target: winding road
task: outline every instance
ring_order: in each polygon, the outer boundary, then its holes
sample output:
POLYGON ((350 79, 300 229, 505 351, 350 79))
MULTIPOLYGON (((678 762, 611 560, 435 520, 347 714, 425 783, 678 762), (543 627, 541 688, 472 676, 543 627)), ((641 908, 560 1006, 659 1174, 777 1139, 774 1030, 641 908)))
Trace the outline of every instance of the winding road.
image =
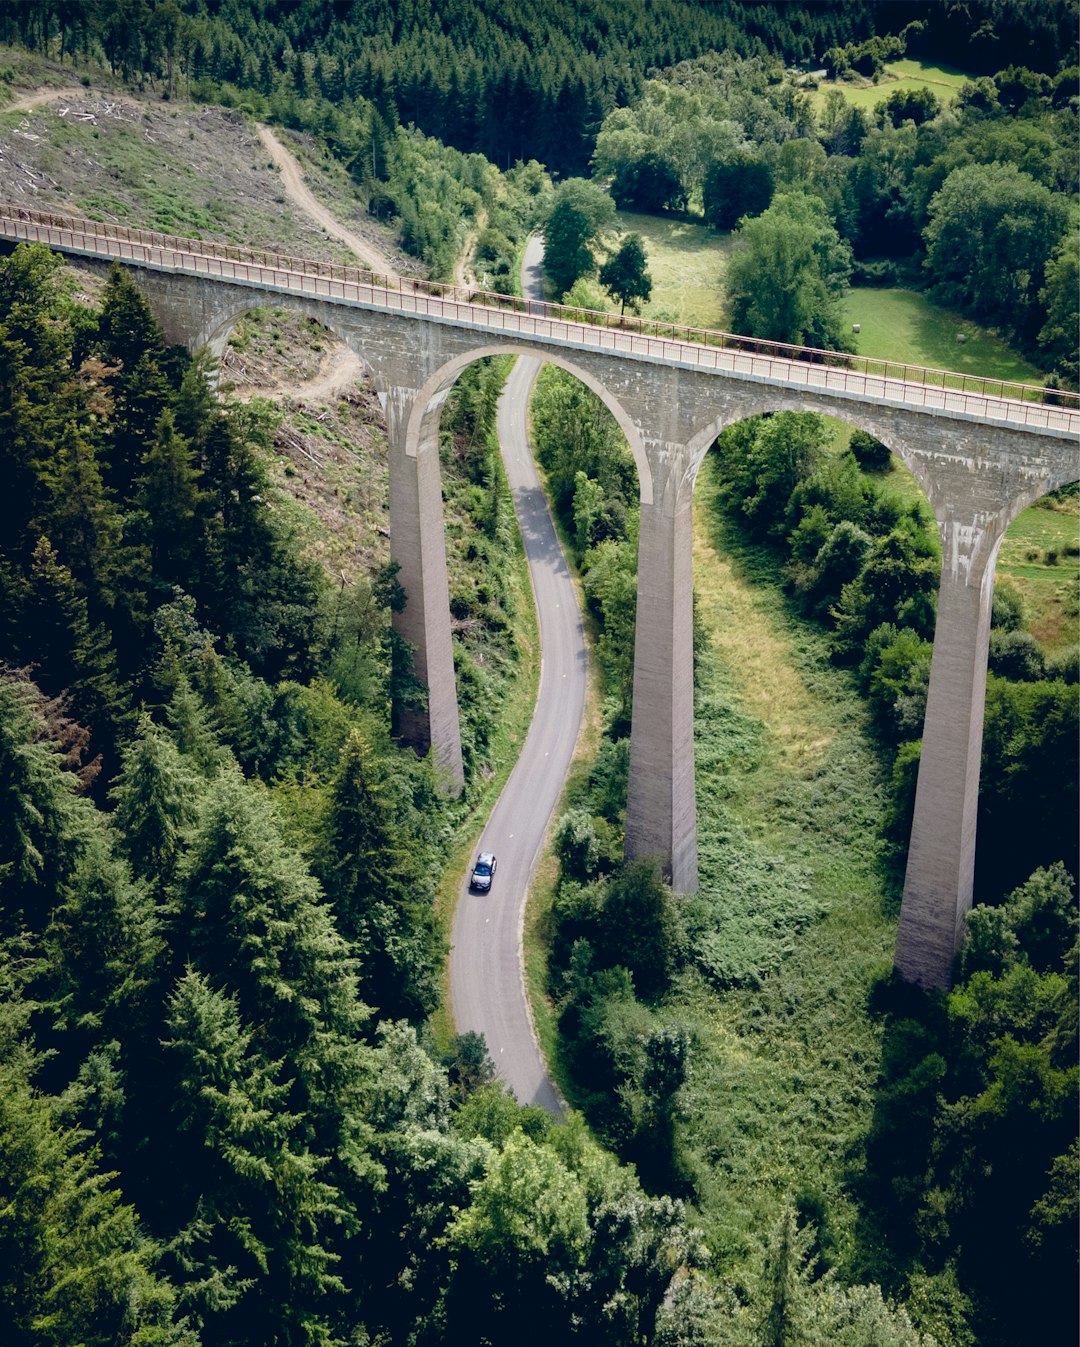
MULTIPOLYGON (((465 878, 455 911, 450 959, 451 1012, 457 1032, 482 1032, 498 1074, 522 1103, 539 1105, 560 1117, 564 1106, 547 1072, 536 1038, 524 981, 522 940, 527 894, 570 766, 583 719, 587 679, 587 656, 576 592, 558 540, 528 442, 528 401, 541 361, 519 356, 508 378, 498 406, 496 428, 527 558, 540 627, 541 679, 534 715, 522 751, 480 838, 477 849, 496 852, 498 871, 489 894, 471 894, 465 878)), ((392 264, 366 241, 341 225, 307 188, 299 164, 268 127, 259 126, 259 136, 281 171, 285 193, 332 235, 352 248, 368 264, 392 273, 392 264)), ((542 243, 533 236, 523 258, 522 291, 526 298, 543 299, 542 243)))
MULTIPOLYGON (((508 1083, 521 1103, 539 1105, 561 1117, 562 1103, 548 1075, 535 1036, 524 984, 522 937, 527 893, 572 759, 583 718, 587 678, 587 654, 576 593, 528 444, 528 401, 541 361, 519 356, 506 383, 497 411, 497 432, 525 548, 539 620, 542 656, 540 686, 532 723, 517 762, 481 836, 477 849, 494 851, 499 863, 490 893, 473 894, 464 882, 453 921, 450 973, 452 1012, 458 1032, 482 1032, 499 1077, 508 1083)), ((522 292, 529 298, 543 298, 540 268, 542 246, 534 237, 525 252, 522 292)))

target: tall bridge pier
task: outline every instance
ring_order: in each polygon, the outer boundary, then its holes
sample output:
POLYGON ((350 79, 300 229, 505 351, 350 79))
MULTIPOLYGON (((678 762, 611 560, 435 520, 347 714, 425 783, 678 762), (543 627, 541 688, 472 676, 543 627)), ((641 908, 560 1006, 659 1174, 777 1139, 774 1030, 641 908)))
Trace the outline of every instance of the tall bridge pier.
POLYGON ((784 409, 830 414, 873 434, 897 453, 923 486, 938 522, 943 549, 942 576, 913 826, 895 962, 903 977, 925 986, 946 985, 972 896, 976 815, 994 565, 1004 530, 1021 508, 1079 476, 1080 409, 1027 401, 1020 392, 965 389, 961 375, 934 383, 934 372, 861 366, 807 352, 746 349, 745 340, 702 333, 666 336, 654 323, 613 327, 572 321, 558 307, 462 296, 451 290, 236 249, 33 214, 0 204, 0 239, 38 241, 97 265, 119 258, 130 266, 170 340, 195 348, 220 341, 244 310, 270 302, 299 310, 339 335, 362 360, 385 408, 390 457, 391 550, 409 601, 395 626, 413 648, 415 674, 427 690, 427 705, 401 708, 397 727, 423 750, 430 746, 452 790, 463 783, 451 641, 438 454, 440 404, 462 368, 477 359, 496 354, 528 354, 563 367, 595 391, 619 422, 638 466, 641 502, 634 692, 626 845, 627 857, 657 856, 678 892, 691 892, 698 884, 693 744, 691 505, 694 479, 709 447, 723 428, 748 417, 784 409))

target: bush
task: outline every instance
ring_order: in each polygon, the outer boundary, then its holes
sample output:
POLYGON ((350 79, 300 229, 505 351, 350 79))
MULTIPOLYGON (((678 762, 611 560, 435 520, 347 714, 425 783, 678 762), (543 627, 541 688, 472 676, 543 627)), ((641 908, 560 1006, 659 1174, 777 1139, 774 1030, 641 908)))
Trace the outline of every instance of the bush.
POLYGON ((866 472, 888 472, 891 467, 891 452, 887 446, 867 432, 857 429, 851 434, 850 449, 860 467, 866 472))
POLYGON ((1026 631, 996 629, 991 631, 989 647, 989 670, 994 674, 1017 681, 1032 682, 1046 677, 1046 659, 1044 650, 1036 638, 1026 631))

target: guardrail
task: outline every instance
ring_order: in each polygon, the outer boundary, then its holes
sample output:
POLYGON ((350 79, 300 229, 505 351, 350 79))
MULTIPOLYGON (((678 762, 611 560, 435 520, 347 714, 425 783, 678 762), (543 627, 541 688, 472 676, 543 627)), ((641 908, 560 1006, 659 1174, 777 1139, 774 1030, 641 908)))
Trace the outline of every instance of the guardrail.
POLYGON ((1073 392, 760 339, 635 316, 617 315, 375 272, 368 269, 43 212, 0 202, 0 237, 44 243, 58 249, 239 282, 325 299, 349 301, 536 337, 757 376, 802 386, 852 394, 929 410, 953 411, 1019 425, 1080 434, 1080 395, 1073 392))

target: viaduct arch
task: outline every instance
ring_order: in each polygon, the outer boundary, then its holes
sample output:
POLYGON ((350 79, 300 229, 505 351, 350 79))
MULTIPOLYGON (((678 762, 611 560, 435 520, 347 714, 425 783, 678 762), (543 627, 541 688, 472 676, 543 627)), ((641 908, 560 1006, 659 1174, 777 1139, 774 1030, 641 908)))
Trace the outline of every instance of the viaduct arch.
POLYGON ((942 540, 942 570, 922 751, 895 961, 901 976, 925 986, 946 985, 972 896, 975 832, 993 577, 997 553, 1008 523, 1033 500, 1079 477, 1080 410, 1036 405, 1008 396, 934 388, 867 370, 857 374, 780 354, 717 352, 704 342, 637 336, 553 317, 548 306, 461 300, 429 287, 371 277, 336 282, 326 267, 280 258, 268 265, 255 254, 135 231, 108 231, 89 222, 40 217, 0 204, 0 238, 33 240, 102 263, 118 257, 130 266, 170 340, 191 347, 219 344, 244 310, 269 302, 297 309, 339 335, 364 362, 385 410, 389 443, 391 553, 409 599, 398 628, 415 649, 415 671, 429 690, 428 712, 405 729, 421 747, 430 746, 452 785, 463 781, 450 631, 437 445, 439 405, 461 368, 486 354, 528 354, 565 367, 598 393, 624 430, 637 463, 642 493, 630 777, 626 832, 627 856, 658 855, 678 892, 691 892, 697 880, 693 744, 691 505, 694 480, 708 447, 724 427, 765 411, 808 410, 829 414, 869 431, 898 454, 920 482, 934 511, 942 540))

